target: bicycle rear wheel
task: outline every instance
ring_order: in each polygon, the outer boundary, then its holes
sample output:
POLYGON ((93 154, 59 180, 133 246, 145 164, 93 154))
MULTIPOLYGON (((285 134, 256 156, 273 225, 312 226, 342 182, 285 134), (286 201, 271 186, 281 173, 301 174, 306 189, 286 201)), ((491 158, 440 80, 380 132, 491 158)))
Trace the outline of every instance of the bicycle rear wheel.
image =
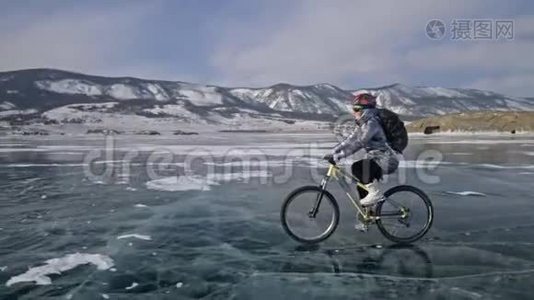
POLYGON ((419 239, 425 235, 431 227, 433 220, 433 208, 429 197, 421 190, 412 186, 403 185, 392 188, 384 193, 386 200, 378 203, 376 207, 376 214, 379 218, 376 223, 381 233, 388 239, 397 243, 410 243, 419 239))
POLYGON ((315 186, 306 186, 293 191, 284 201, 281 211, 281 221, 284 229, 288 235, 297 241, 304 243, 318 243, 328 238, 335 230, 339 222, 339 210, 338 205, 334 198, 330 193, 315 186), (319 198, 321 199, 316 214, 313 216, 313 210, 319 198))

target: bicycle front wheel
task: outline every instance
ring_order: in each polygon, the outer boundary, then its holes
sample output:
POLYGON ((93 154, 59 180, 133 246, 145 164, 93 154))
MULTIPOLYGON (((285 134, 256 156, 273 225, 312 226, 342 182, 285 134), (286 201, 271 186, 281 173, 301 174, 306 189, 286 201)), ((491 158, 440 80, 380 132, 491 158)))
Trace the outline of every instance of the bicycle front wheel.
POLYGON ((430 228, 433 220, 433 208, 429 197, 421 190, 412 186, 403 185, 392 188, 384 193, 386 199, 378 203, 376 209, 376 214, 379 218, 376 223, 379 230, 387 239, 397 243, 410 243, 419 239, 425 235, 430 228))
POLYGON ((328 238, 335 230, 339 222, 339 208, 337 203, 332 195, 328 191, 324 191, 320 188, 315 186, 305 186, 294 191, 286 198, 282 206, 281 213, 281 221, 284 229, 288 235, 297 241, 304 243, 318 243, 328 238))

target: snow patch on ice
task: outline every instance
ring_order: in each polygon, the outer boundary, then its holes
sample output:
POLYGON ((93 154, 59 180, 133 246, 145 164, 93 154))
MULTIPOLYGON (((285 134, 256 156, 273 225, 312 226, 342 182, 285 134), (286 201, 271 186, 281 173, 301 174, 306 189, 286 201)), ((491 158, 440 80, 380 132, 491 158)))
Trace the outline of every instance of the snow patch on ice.
POLYGON ((534 169, 534 165, 501 165, 491 164, 485 163, 487 164, 476 164, 472 166, 479 167, 493 169, 534 169))
POLYGON ((273 176, 265 170, 255 170, 253 171, 247 171, 231 173, 214 173, 210 174, 206 177, 209 181, 213 181, 220 185, 220 182, 239 180, 243 180, 253 178, 257 178, 268 177, 273 176))
POLYGON ((3 101, 0 105, 0 109, 5 110, 10 110, 16 107, 13 103, 7 101, 3 101))
POLYGON ((183 191, 196 190, 207 191, 211 189, 211 186, 219 185, 224 182, 245 180, 252 178, 263 178, 270 177, 273 175, 265 170, 259 170, 255 171, 247 171, 231 173, 212 173, 205 176, 196 175, 186 176, 174 176, 148 181, 145 186, 149 189, 163 191, 183 191))
POLYGON ((399 168, 417 168, 415 169, 424 168, 434 168, 439 166, 443 164, 446 164, 442 161, 435 161, 415 160, 403 160, 399 162, 399 168))
POLYGON ((135 204, 134 207, 139 208, 148 208, 148 206, 144 204, 135 204))
POLYGON ((483 197, 488 196, 485 194, 480 192, 472 191, 456 191, 458 192, 452 191, 447 191, 444 193, 450 194, 462 196, 476 196, 483 197))
POLYGON ((35 109, 28 109, 24 110, 10 110, 0 111, 0 117, 6 117, 16 115, 25 115, 37 113, 37 110, 35 109))
POLYGON ((4 267, 0 267, 0 272, 3 272, 7 270, 9 268, 6 266, 2 266, 4 267))
POLYGON ((150 241, 151 240, 152 240, 151 236, 147 235, 135 234, 125 234, 127 235, 122 235, 117 237, 117 239, 126 239, 133 238, 150 241))
POLYGON ((94 264, 98 270, 106 270, 114 266, 114 261, 109 257, 104 255, 98 254, 75 253, 73 254, 69 254, 63 257, 46 260, 45 265, 31 268, 24 273, 11 278, 5 283, 8 287, 14 284, 24 282, 33 282, 38 285, 48 285, 53 283, 48 275, 58 274, 75 268, 81 265, 94 264))
POLYGON ((136 288, 139 284, 137 282, 133 282, 130 286, 126 287, 125 290, 130 290, 136 288))
POLYGON ((149 181, 145 184, 148 189, 156 190, 161 191, 172 191, 170 192, 179 191, 200 190, 205 191, 210 190, 210 185, 217 185, 217 182, 211 181, 204 177, 195 175, 196 176, 181 176, 179 177, 175 176, 162 178, 149 181))

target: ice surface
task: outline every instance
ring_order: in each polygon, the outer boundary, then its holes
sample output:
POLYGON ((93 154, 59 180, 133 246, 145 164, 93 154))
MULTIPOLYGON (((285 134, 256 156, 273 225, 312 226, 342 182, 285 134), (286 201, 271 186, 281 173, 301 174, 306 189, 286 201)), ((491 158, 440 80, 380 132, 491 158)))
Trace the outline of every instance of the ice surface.
POLYGON ((109 257, 104 255, 98 254, 75 253, 73 254, 69 254, 63 257, 59 258, 50 259, 45 262, 45 265, 31 268, 25 273, 12 277, 6 282, 6 286, 10 286, 17 283, 26 282, 33 282, 38 285, 48 285, 53 283, 48 275, 58 274, 75 268, 81 265, 92 264, 96 266, 98 270, 106 270, 114 266, 114 261, 109 257))
MULTIPOLYGON (((17 168, 22 168, 43 167, 78 167, 89 166, 89 164, 87 163, 31 163, 25 164, 15 163, 13 164, 3 164, 5 165, 0 164, 0 166, 6 167, 17 168)), ((92 164, 98 165, 105 164, 118 164, 122 161, 94 161, 96 162, 92 162, 92 164)))
MULTIPOLYGON (((81 168, 63 169, 11 169, 0 166, 0 181, 6 201, 0 211, 1 243, 5 249, 0 266, 9 265, 10 273, 4 271, 2 284, 12 276, 25 272, 27 266, 45 253, 53 253, 70 245, 75 249, 109 249, 120 270, 91 274, 95 267, 61 274, 61 280, 49 275, 54 285, 29 287, 27 283, 0 290, 0 297, 27 298, 65 297, 99 299, 104 292, 112 298, 158 298, 170 291, 170 298, 265 299, 348 299, 356 297, 371 299, 400 299, 475 298, 474 292, 486 298, 527 298, 533 276, 519 273, 534 268, 532 250, 532 175, 520 175, 531 162, 530 156, 518 155, 513 151, 534 149, 520 148, 516 144, 496 142, 491 151, 480 151, 470 143, 455 145, 429 143, 434 139, 411 139, 406 166, 415 166, 419 151, 438 150, 447 158, 433 174, 440 177, 440 184, 427 184, 407 169, 407 184, 417 186, 431 197, 437 215, 430 233, 407 249, 391 244, 375 229, 364 234, 353 231, 353 211, 350 203, 338 198, 341 211, 347 214, 332 237, 318 248, 300 246, 281 231, 279 217, 281 201, 296 187, 318 184, 307 170, 313 165, 326 166, 317 156, 299 156, 298 151, 286 152, 306 145, 296 141, 315 140, 319 142, 318 155, 335 142, 322 136, 298 134, 220 134, 182 138, 122 137, 117 139, 119 148, 128 151, 138 147, 157 150, 169 145, 178 152, 203 147, 214 152, 213 169, 198 162, 193 171, 202 174, 211 169, 222 174, 198 175, 203 182, 211 181, 214 192, 161 192, 144 188, 143 184, 151 180, 144 172, 144 165, 132 167, 132 184, 139 192, 125 191, 126 186, 86 184, 81 168), (270 153, 282 154, 268 157, 268 172, 258 172, 262 165, 250 156, 243 157, 258 174, 239 173, 241 162, 226 160, 225 153, 231 146, 263 149, 270 153), (262 184, 262 178, 243 184, 239 180, 271 173, 275 176, 287 165, 296 166, 287 182, 262 184), (115 240, 121 234, 151 234, 152 241, 133 239, 115 240), (28 184, 37 186, 23 195, 18 195, 28 184), (48 194, 51 201, 38 200, 42 194, 48 194), (453 153, 473 153, 473 156, 454 156, 453 153), (134 282, 140 284, 132 290, 124 290, 134 282), (485 164, 507 167, 501 169, 479 165, 485 164), (137 204, 148 205, 151 209, 135 208, 137 204), (470 192, 484 193, 487 197, 477 197, 470 192), (221 171, 227 168, 234 174, 226 175, 221 171), (130 241, 137 247, 127 247, 130 241)), ((49 157, 48 153, 64 148, 70 151, 85 151, 104 147, 100 140, 72 139, 57 141, 23 138, 24 143, 45 152, 2 154, 4 164, 47 164, 71 162, 72 157, 49 157)), ((328 189, 337 196, 341 190, 333 182, 328 189)), ((177 173, 172 170, 157 175, 166 177, 177 173)), ((10 144, 18 139, 3 139, 10 144)), ((390 186, 400 183, 387 181, 390 186)))
POLYGON ((125 234, 127 235, 122 235, 117 237, 117 239, 127 239, 134 238, 144 240, 148 240, 146 241, 152 240, 151 236, 147 235, 135 234, 125 234))
POLYGON ((6 117, 16 115, 22 115, 33 114, 37 112, 37 110, 33 109, 27 109, 25 110, 8 110, 0 111, 0 117, 6 117))

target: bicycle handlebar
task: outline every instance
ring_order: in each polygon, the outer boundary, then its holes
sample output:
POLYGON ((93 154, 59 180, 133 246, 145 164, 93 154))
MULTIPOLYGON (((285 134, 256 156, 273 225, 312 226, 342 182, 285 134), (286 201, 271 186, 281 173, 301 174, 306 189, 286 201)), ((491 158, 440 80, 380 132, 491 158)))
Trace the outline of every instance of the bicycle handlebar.
POLYGON ((331 164, 335 166, 336 164, 336 163, 332 155, 327 155, 323 157, 323 161, 324 160, 331 164))

